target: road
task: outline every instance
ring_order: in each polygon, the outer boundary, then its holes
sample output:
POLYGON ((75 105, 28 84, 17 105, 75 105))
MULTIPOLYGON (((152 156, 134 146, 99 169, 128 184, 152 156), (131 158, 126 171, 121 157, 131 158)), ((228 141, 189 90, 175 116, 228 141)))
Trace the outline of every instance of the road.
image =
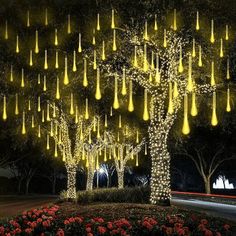
POLYGON ((172 201, 171 202, 173 205, 180 206, 184 208, 191 209, 200 212, 202 212, 210 216, 223 218, 226 219, 236 222, 236 205, 230 205, 226 204, 218 203, 207 201, 204 200, 204 201, 196 199, 191 198, 187 199, 185 199, 178 197, 173 197, 172 201))
POLYGON ((54 196, 43 196, 38 195, 40 196, 0 196, 0 218, 13 216, 21 213, 25 210, 29 210, 29 209, 41 207, 43 205, 53 203, 57 198, 54 196))

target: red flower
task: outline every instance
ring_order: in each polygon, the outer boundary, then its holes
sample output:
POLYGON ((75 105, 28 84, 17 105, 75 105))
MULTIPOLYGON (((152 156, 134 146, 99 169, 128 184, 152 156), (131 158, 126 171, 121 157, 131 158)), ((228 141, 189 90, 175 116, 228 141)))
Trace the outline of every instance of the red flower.
POLYGON ((106 232, 106 228, 102 226, 98 226, 97 230, 98 228, 98 231, 99 234, 104 234, 106 232))
POLYGON ((37 223, 41 223, 42 222, 42 218, 38 218, 37 221, 37 223))
POLYGON ((63 230, 59 228, 57 232, 56 236, 64 236, 65 235, 63 230))
POLYGON ((91 227, 86 227, 86 232, 89 233, 92 231, 91 227))
POLYGON ((110 222, 107 223, 107 228, 110 230, 114 229, 113 228, 113 224, 110 222))
POLYGON ((226 224, 222 227, 227 231, 230 229, 230 225, 226 224))
POLYGON ((216 232, 216 236, 221 236, 221 233, 220 232, 216 232))
POLYGON ((67 225, 71 223, 67 220, 65 220, 64 223, 64 225, 67 225))
POLYGON ((30 234, 33 230, 30 228, 26 228, 25 231, 26 233, 30 234))
POLYGON ((50 226, 50 221, 46 220, 48 221, 43 221, 42 223, 43 227, 47 228, 48 227, 50 226))
POLYGON ((87 236, 93 236, 93 234, 92 233, 88 233, 87 236))
POLYGON ((70 219, 69 217, 69 222, 72 223, 76 222, 75 221, 75 220, 72 216, 70 219))

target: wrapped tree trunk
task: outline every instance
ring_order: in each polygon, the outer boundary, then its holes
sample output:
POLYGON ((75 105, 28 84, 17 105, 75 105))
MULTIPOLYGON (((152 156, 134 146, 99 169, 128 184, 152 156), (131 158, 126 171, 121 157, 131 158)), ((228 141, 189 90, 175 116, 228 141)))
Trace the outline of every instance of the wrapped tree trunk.
POLYGON ((117 170, 118 182, 118 189, 120 189, 124 188, 124 170, 117 170))
POLYGON ((86 189, 87 191, 91 191, 93 188, 94 171, 94 169, 92 165, 94 165, 94 163, 90 163, 92 164, 89 164, 87 178, 86 189))
POLYGON ((67 198, 70 199, 76 199, 76 172, 77 168, 76 164, 68 163, 67 165, 66 163, 67 177, 67 198))

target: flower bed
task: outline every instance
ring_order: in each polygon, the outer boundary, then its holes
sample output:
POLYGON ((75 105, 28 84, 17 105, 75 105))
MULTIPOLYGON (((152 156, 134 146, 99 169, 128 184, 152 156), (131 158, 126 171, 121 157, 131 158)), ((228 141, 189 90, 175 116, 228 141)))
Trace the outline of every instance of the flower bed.
POLYGON ((8 236, 15 235, 37 235, 44 236, 55 235, 59 236, 68 235, 82 235, 84 236, 111 235, 115 236, 120 235, 126 236, 130 235, 141 236, 149 235, 158 236, 188 236, 192 235, 201 236, 231 236, 236 235, 232 232, 230 224, 222 224, 211 222, 206 219, 202 219, 195 215, 191 215, 191 217, 184 217, 184 215, 176 214, 172 215, 167 213, 163 219, 157 219, 153 217, 144 217, 141 219, 127 219, 123 218, 115 220, 108 220, 101 217, 95 217, 89 218, 76 213, 75 212, 70 215, 65 215, 65 212, 61 211, 61 207, 56 205, 48 207, 44 207, 41 209, 34 209, 24 212, 20 215, 6 222, 0 223, 0 235, 8 236))

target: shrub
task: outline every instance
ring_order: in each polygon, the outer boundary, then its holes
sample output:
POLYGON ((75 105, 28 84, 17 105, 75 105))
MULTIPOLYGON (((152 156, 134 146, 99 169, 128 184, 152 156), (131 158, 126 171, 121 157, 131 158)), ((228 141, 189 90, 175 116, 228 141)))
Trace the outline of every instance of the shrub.
MULTIPOLYGON (((146 187, 134 187, 132 188, 127 188, 119 189, 115 188, 99 189, 95 189, 91 191, 78 191, 77 194, 77 202, 82 203, 103 202, 109 202, 122 203, 120 202, 129 203, 149 203, 150 188, 146 187)), ((66 191, 62 191, 60 195, 61 200, 62 199, 66 199, 66 191)))

